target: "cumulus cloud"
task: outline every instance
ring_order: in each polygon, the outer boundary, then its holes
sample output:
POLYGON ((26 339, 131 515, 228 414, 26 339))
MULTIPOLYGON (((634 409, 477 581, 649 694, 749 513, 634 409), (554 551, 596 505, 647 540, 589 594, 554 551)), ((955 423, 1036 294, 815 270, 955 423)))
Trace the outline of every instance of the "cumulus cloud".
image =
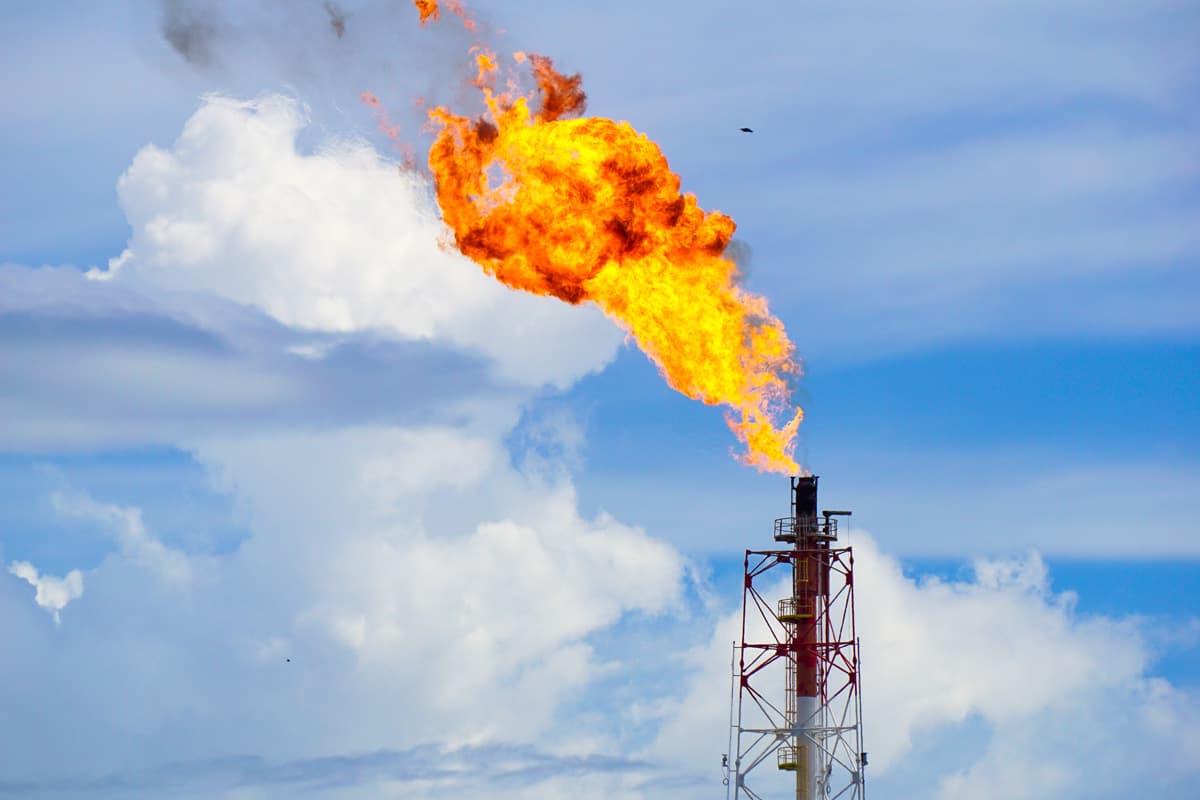
POLYGON ((886 716, 871 747, 880 771, 895 765, 922 733, 942 725, 960 723, 977 714, 998 727, 1063 703, 1086 702, 1107 692, 1119 692, 1143 680, 1150 657, 1136 624, 1127 620, 1079 617, 1073 612, 1074 596, 1050 592, 1047 569, 1036 554, 1021 560, 975 562, 973 580, 949 581, 933 578, 918 583, 906 578, 895 560, 882 556, 872 542, 860 540, 858 551, 866 583, 860 594, 862 637, 872 644, 867 656, 885 675, 870 681, 872 706, 886 716))
MULTIPOLYGON (((1036 553, 1021 559, 977 561, 967 578, 913 580, 867 536, 855 536, 858 631, 863 641, 866 750, 871 754, 870 779, 878 793, 949 798, 1119 797, 1158 789, 1168 796, 1196 778, 1200 697, 1148 673, 1154 654, 1144 637, 1145 620, 1077 615, 1072 594, 1051 591, 1048 571, 1036 553)), ((666 759, 685 761, 693 751, 697 730, 710 730, 709 741, 723 742, 728 709, 730 643, 740 636, 739 613, 720 619, 710 642, 690 655, 695 671, 682 701, 662 709, 663 729, 650 753, 666 759)))
POLYGON ((104 270, 90 273, 96 279, 120 281, 144 290, 211 294, 260 309, 286 326, 317 332, 342 333, 374 331, 408 340, 439 340, 488 356, 504 378, 536 386, 545 383, 563 386, 604 365, 613 355, 622 335, 594 308, 583 309, 506 289, 438 240, 445 235, 424 177, 400 169, 361 140, 325 141, 315 153, 301 152, 297 140, 307 123, 305 110, 293 99, 273 94, 251 102, 210 95, 185 126, 172 150, 146 146, 117 185, 120 201, 134 233, 127 249, 104 270))
POLYGON ((1161 679, 1139 678, 1123 684, 1115 691, 1090 690, 1083 694, 1067 695, 1060 701, 996 727, 984 755, 976 761, 949 771, 940 782, 935 796, 941 800, 962 798, 1035 800, 1049 796, 1067 798, 1115 798, 1132 796, 1187 798, 1196 784, 1200 759, 1200 698, 1161 679))
POLYGON ((580 308, 506 289, 461 256, 438 244, 443 232, 427 183, 356 139, 326 139, 310 150, 299 145, 300 137, 314 138, 304 108, 294 99, 275 95, 248 102, 210 95, 187 123, 173 148, 144 147, 118 184, 119 198, 133 233, 124 252, 84 279, 75 268, 0 266, 0 364, 18 389, 0 397, 0 447, 24 450, 176 442, 248 429, 389 422, 492 413, 487 406, 514 408, 522 396, 547 384, 561 388, 609 363, 623 336, 596 308, 580 308), (71 350, 73 369, 63 369, 56 353, 71 350))
POLYGON ((35 599, 36 604, 50 612, 56 624, 61 622, 60 612, 73 600, 82 596, 84 587, 83 577, 79 570, 71 570, 65 577, 59 578, 48 575, 41 575, 33 565, 24 561, 17 561, 10 565, 9 572, 33 586, 36 590, 35 599))
MULTIPOLYGON (((622 666, 602 663, 591 636, 630 614, 663 614, 664 630, 694 628, 680 615, 680 556, 643 533, 604 517, 582 518, 569 483, 547 484, 514 468, 493 438, 448 430, 363 429, 332 434, 208 442, 196 454, 235 499, 255 534, 219 564, 216 581, 196 588, 198 602, 136 613, 106 564, 96 571, 106 633, 125 642, 113 650, 79 638, 67 641, 73 659, 90 660, 89 683, 129 672, 146 685, 146 697, 104 725, 129 746, 145 749, 134 771, 114 774, 102 759, 69 780, 44 772, 11 775, 0 791, 68 794, 82 786, 103 797, 181 780, 199 797, 293 785, 345 798, 383 789, 417 797, 432 786, 496 798, 550 796, 577 781, 578 796, 693 797, 698 787, 716 785, 728 718, 730 640, 737 638, 738 615, 717 618, 710 640, 678 664, 688 679, 683 696, 668 701, 648 684, 635 690, 636 705, 583 730, 563 712, 575 698, 598 690, 600 675, 622 666), (406 769, 406 753, 440 753, 446 765, 486 753, 504 755, 495 782, 477 783, 471 770, 431 773, 406 769), (183 731, 163 720, 188 708, 208 708, 222 697, 244 707, 244 713, 209 715, 183 731), (622 746, 612 729, 651 720, 657 738, 644 750, 622 746), (187 761, 214 736, 225 744, 212 761, 187 761), (150 672, 130 661, 152 650, 158 667, 150 672), (436 450, 425 474, 412 465, 436 450), (188 637, 175 635, 180 619, 188 620, 188 637), (189 703, 165 699, 183 692, 189 703)), ((978 561, 963 578, 914 580, 867 536, 855 535, 859 631, 864 640, 867 743, 875 792, 946 798, 1118 797, 1143 788, 1167 796, 1196 778, 1200 703, 1194 693, 1148 675, 1154 655, 1144 620, 1079 616, 1070 593, 1055 593, 1040 557, 978 561)), ((22 690, 43 701, 55 682, 34 679, 22 690)), ((98 730, 85 712, 78 722, 83 748, 98 730)))
MULTIPOLYGON (((187 559, 150 535, 139 509, 63 492, 51 501, 59 514, 103 526, 122 546, 88 574, 89 596, 80 628, 58 644, 32 641, 21 662, 0 664, 0 697, 14 709, 41 707, 44 713, 20 743, 23 767, 4 776, 14 786, 56 786, 54 764, 38 755, 68 717, 77 735, 57 757, 74 762, 81 785, 103 784, 116 763, 131 765, 125 782, 176 761, 243 753, 277 764, 321 754, 351 754, 437 743, 440 748, 529 744, 588 773, 596 758, 624 758, 607 724, 581 731, 567 712, 603 680, 617 680, 625 668, 595 637, 639 618, 667 626, 679 611, 685 579, 683 559, 673 548, 602 513, 583 516, 566 472, 520 471, 501 442, 512 421, 502 417, 474 427, 366 427, 204 440, 192 445, 195 457, 232 501, 248 535, 233 552, 205 558, 203 580, 191 580, 188 592, 158 591, 148 603, 142 578, 146 573, 187 575, 187 559), (117 708, 88 706, 87 694, 114 681, 138 684, 140 693, 117 708), (55 699, 60 686, 79 687, 55 699)), ((563 781, 562 770, 549 763, 494 789, 499 797, 563 781)), ((468 776, 446 776, 446 786, 471 787, 468 776)), ((387 778, 363 773, 358 789, 387 778)), ((611 788, 611 776, 589 778, 611 788)))
MULTIPOLYGON (((277 551, 287 549, 292 564, 308 587, 308 606, 298 612, 298 623, 351 651, 362 672, 381 680, 406 674, 420 664, 443 678, 425 688, 423 699, 444 720, 473 721, 475 735, 527 736, 551 724, 560 699, 594 679, 596 666, 587 637, 631 612, 658 614, 678 603, 683 571, 682 559, 672 548, 607 516, 581 518, 573 488, 563 475, 550 484, 514 468, 495 434, 446 429, 373 429, 207 442, 196 446, 197 457, 238 500, 257 531, 244 556, 282 566, 277 551), (502 697, 487 689, 499 683, 509 688, 502 697)), ((452 735, 469 735, 454 723, 452 735)))
MULTIPOLYGON (((7 786, 43 786, 65 759, 86 776, 108 774, 116 762, 150 770, 163 763, 242 751, 289 764, 315 753, 368 752, 435 741, 443 748, 532 741, 555 733, 554 757, 595 759, 578 744, 605 739, 573 730, 561 709, 615 667, 591 639, 631 617, 654 617, 676 611, 684 580, 683 560, 673 548, 602 513, 582 515, 567 471, 552 464, 573 447, 567 422, 537 437, 544 458, 530 471, 517 467, 503 443, 520 416, 520 401, 544 385, 565 386, 611 359, 622 336, 600 313, 510 291, 437 244, 441 229, 426 185, 358 140, 326 141, 313 151, 298 145, 307 121, 300 104, 280 96, 245 102, 210 96, 171 148, 145 147, 121 180, 118 193, 134 235, 107 270, 0 268, 0 310, 15 342, 74 342, 75 370, 64 370, 26 344, 5 351, 15 369, 25 423, 59 403, 71 405, 80 423, 145 425, 159 408, 174 412, 171 422, 141 437, 186 447, 233 504, 247 535, 231 553, 200 559, 168 545, 150 531, 140 508, 65 490, 50 497, 56 515, 102 528, 118 549, 89 573, 85 624, 59 644, 31 644, 22 660, 0 664, 0 686, 23 686, 21 694, 3 693, 12 709, 45 711, 27 737, 5 750, 24 752, 7 786), (278 412, 262 425, 233 424, 212 409, 222 407, 278 412), (138 696, 117 704, 88 702, 99 688, 117 683, 138 685, 138 696), (68 723, 77 734, 64 750, 49 747, 55 731, 68 723), (437 366, 470 374, 461 387, 438 380, 437 366), (422 407, 420 385, 441 414, 404 415, 422 407), (406 357, 422 346, 434 348, 424 363, 406 357), (389 401, 401 407, 388 416, 377 413, 389 401)), ((51 413, 42 428, 71 440, 72 429, 51 413)), ((0 433, 44 446, 27 424, 0 433)), ((560 780, 552 768, 536 782, 560 780)))

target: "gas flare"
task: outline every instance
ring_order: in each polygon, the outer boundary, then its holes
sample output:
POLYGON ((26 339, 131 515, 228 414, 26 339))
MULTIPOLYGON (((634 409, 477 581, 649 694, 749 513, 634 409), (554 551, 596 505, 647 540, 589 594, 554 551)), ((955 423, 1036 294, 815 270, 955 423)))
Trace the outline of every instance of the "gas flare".
POLYGON ((496 91, 497 59, 492 52, 477 50, 477 80, 487 111, 474 119, 438 106, 428 113, 439 130, 429 155, 439 205, 458 249, 507 286, 573 303, 594 302, 633 337, 674 389, 706 404, 728 406, 727 422, 745 448, 739 459, 763 471, 800 473, 792 454, 802 411, 790 403, 789 378, 801 373, 782 323, 769 312, 766 300, 739 287, 737 266, 723 254, 736 228, 733 219, 719 212, 705 212, 693 194, 680 192, 681 183, 658 146, 628 123, 581 115, 586 103, 580 76, 559 74, 548 57, 518 53, 515 61, 530 64, 536 92, 496 91))

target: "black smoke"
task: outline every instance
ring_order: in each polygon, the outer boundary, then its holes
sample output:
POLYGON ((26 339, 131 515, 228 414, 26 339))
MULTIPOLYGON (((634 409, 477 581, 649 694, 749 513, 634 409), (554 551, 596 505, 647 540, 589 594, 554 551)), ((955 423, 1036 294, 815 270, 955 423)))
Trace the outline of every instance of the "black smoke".
POLYGON ((214 59, 214 46, 220 32, 219 21, 214 10, 202 3, 188 2, 188 0, 165 0, 163 7, 162 34, 173 49, 189 62, 197 66, 210 66, 214 59))
POLYGON ((332 30, 339 39, 345 35, 347 15, 333 2, 325 2, 324 7, 329 16, 329 23, 332 30))

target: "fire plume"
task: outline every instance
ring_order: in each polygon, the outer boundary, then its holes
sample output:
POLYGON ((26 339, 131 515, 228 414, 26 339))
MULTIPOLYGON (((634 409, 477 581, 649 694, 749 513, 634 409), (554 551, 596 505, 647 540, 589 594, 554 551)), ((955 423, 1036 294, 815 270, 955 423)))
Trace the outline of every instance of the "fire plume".
POLYGON ((627 123, 596 117, 579 118, 586 104, 580 76, 559 74, 548 57, 518 53, 515 61, 529 64, 538 90, 527 95, 495 92, 496 58, 484 50, 475 55, 479 73, 476 81, 487 110, 479 117, 461 116, 441 106, 428 112, 439 132, 428 156, 439 204, 458 249, 507 286, 577 304, 592 301, 632 336, 674 389, 707 404, 727 406, 726 421, 745 448, 739 459, 764 471, 800 473, 792 454, 802 411, 791 404, 788 378, 801 372, 782 323, 769 312, 766 300, 739 287, 737 266, 723 254, 736 228, 730 216, 701 209, 694 194, 681 193, 681 183, 658 146, 627 123))

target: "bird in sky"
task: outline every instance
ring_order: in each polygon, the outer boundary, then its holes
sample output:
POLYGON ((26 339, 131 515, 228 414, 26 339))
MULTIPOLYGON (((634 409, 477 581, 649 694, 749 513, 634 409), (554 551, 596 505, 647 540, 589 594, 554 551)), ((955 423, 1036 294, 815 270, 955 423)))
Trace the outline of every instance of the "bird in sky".
POLYGON ((741 132, 748 133, 753 133, 752 129, 748 127, 742 127, 739 129, 741 132))

